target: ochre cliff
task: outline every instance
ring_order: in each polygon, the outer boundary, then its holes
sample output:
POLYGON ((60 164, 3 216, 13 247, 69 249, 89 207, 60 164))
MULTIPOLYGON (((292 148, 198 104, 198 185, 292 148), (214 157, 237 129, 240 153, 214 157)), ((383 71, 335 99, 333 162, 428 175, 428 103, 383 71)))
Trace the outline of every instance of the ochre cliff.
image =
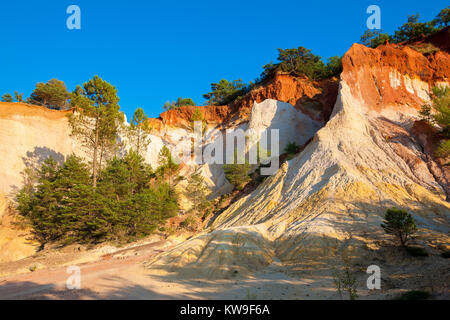
POLYGON ((393 106, 406 106, 418 109, 424 102, 429 100, 429 87, 446 81, 450 73, 450 61, 448 52, 440 51, 426 56, 408 46, 401 46, 390 44, 380 46, 376 49, 371 49, 359 44, 354 44, 343 58, 343 66, 345 71, 340 77, 349 84, 353 94, 358 96, 365 104, 376 111, 393 106))
MULTIPOLYGON (((300 278, 312 278, 333 287, 332 271, 346 264, 357 273, 371 264, 379 265, 387 278, 410 267, 409 276, 414 279, 416 271, 428 269, 422 281, 439 282, 439 278, 449 279, 450 275, 444 261, 439 258, 440 250, 450 248, 450 204, 446 201, 448 192, 445 178, 439 171, 444 163, 437 163, 430 154, 434 144, 429 134, 418 127, 418 108, 430 100, 431 86, 448 84, 450 56, 442 51, 424 54, 406 46, 387 45, 372 49, 356 44, 344 56, 338 96, 329 120, 297 156, 283 163, 275 175, 267 178, 251 193, 239 199, 218 215, 209 229, 148 263, 148 268, 159 275, 174 273, 183 277, 231 278, 237 275, 254 274, 275 266, 300 278), (435 257, 436 264, 427 264, 410 257, 399 258, 389 239, 380 226, 386 210, 392 206, 405 209, 413 215, 419 229, 415 244, 422 246, 435 257)), ((447 291, 444 284, 439 290, 447 291)), ((387 283, 385 290, 392 289, 387 283)))
POLYGON ((233 125, 249 121, 250 115, 254 103, 260 103, 267 99, 289 103, 299 110, 316 120, 323 121, 328 120, 329 116, 336 101, 338 86, 338 79, 329 79, 318 81, 311 81, 305 77, 295 77, 288 74, 281 73, 277 73, 273 78, 255 88, 244 96, 228 106, 186 106, 166 111, 160 114, 159 118, 149 120, 153 129, 160 130, 165 125, 179 127, 188 127, 191 121, 193 113, 196 109, 200 110, 207 124, 227 126, 228 124, 233 125))

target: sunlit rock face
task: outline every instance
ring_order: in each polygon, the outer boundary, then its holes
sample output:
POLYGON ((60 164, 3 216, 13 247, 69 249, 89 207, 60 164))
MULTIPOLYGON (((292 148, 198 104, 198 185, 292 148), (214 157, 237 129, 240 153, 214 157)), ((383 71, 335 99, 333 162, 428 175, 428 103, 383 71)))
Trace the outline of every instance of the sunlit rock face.
MULTIPOLYGON (((448 52, 441 51, 425 56, 411 48, 389 45, 371 49, 355 44, 344 57, 338 97, 329 120, 314 136, 311 142, 295 158, 284 163, 275 175, 268 178, 252 193, 235 202, 216 218, 210 229, 193 239, 185 242, 148 264, 150 269, 158 273, 175 272, 181 276, 232 277, 236 274, 251 274, 279 260, 287 270, 308 270, 309 274, 330 274, 332 267, 343 263, 341 258, 344 254, 353 258, 352 263, 368 264, 387 238, 380 226, 386 209, 393 206, 406 209, 413 214, 419 228, 419 242, 430 247, 449 246, 450 207, 447 196, 444 171, 423 146, 424 138, 417 129, 418 111, 421 105, 429 101, 430 88, 437 84, 446 86, 450 73, 448 52)), ((268 113, 250 119, 250 125, 269 127, 271 116, 279 110, 291 110, 285 104, 280 109, 278 102, 268 101, 268 113)), ((260 105, 256 104, 251 112, 257 112, 260 105)), ((287 132, 295 132, 291 126, 287 132)))
POLYGON ((27 167, 36 167, 49 157, 53 157, 58 161, 63 161, 66 156, 79 149, 78 143, 70 137, 70 130, 67 117, 68 111, 56 111, 41 107, 18 103, 0 103, 0 192, 10 195, 22 186, 23 180, 22 172, 27 167))
POLYGON ((300 146, 304 145, 317 131, 323 124, 312 119, 307 115, 300 111, 295 109, 291 104, 269 99, 267 99, 260 103, 255 103, 252 109, 248 128, 254 130, 255 134, 259 137, 265 133, 269 136, 269 132, 274 129, 279 131, 279 147, 280 153, 283 153, 285 148, 288 143, 293 142, 300 146))

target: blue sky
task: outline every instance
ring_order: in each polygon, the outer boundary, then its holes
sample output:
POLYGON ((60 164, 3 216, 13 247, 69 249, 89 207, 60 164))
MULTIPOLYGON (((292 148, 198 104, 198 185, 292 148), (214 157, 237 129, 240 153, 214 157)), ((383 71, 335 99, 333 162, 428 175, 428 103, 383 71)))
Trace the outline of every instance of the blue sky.
POLYGON ((325 58, 336 55, 343 55, 354 42, 358 42, 361 35, 366 30, 366 8, 372 4, 380 5, 382 29, 390 33, 405 22, 408 14, 420 13, 422 20, 431 20, 443 8, 448 5, 447 1, 436 0, 430 1, 381 1, 377 0, 327 1, 267 1, 263 0, 253 1, 154 1, 150 0, 104 1, 61 0, 55 1, 42 0, 38 1, 2 1, 0 8, 1 49, 0 54, 0 95, 6 92, 12 93, 16 90, 29 96, 37 82, 45 82, 52 78, 63 80, 70 91, 97 74, 117 87, 121 108, 130 117, 136 107, 142 107, 149 116, 158 117, 166 100, 175 100, 178 96, 191 97, 200 105, 204 102, 202 94, 210 91, 210 83, 225 78, 230 80, 240 78, 246 82, 254 79, 261 73, 263 64, 276 60, 278 48, 289 48, 303 46, 325 58), (66 26, 66 9, 71 3, 81 7, 81 30, 68 30, 66 26))

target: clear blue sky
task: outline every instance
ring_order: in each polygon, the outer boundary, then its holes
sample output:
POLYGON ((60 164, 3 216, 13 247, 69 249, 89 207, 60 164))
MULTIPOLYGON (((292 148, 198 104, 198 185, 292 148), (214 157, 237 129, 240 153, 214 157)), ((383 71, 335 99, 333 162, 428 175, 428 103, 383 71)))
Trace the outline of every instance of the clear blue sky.
POLYGON ((277 58, 277 48, 306 47, 324 58, 344 54, 366 29, 366 8, 372 4, 380 5, 382 29, 390 33, 405 22, 408 14, 420 13, 422 19, 430 20, 449 3, 443 0, 421 1, 412 0, 406 1, 355 0, 351 1, 302 1, 298 0, 280 1, 234 1, 169 1, 135 0, 107 1, 83 0, 2 1, 0 8, 1 49, 0 54, 0 93, 19 91, 29 95, 37 82, 45 82, 52 78, 63 80, 70 91, 97 74, 117 87, 121 108, 129 117, 136 107, 141 107, 152 117, 158 116, 165 101, 174 100, 179 96, 190 97, 200 105, 204 102, 202 94, 210 91, 210 83, 225 78, 230 80, 240 78, 246 82, 255 79, 262 71, 261 66, 277 58), (76 3, 81 9, 81 30, 67 30, 66 25, 66 7, 76 3))

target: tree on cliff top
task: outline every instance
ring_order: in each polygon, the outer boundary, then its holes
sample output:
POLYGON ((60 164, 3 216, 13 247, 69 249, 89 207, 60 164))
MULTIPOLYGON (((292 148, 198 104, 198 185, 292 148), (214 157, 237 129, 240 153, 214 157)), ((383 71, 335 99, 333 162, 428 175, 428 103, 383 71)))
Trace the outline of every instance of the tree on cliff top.
POLYGON ((419 14, 408 16, 407 22, 402 25, 395 33, 393 37, 394 42, 398 43, 423 36, 431 34, 437 31, 434 25, 434 21, 426 22, 418 22, 419 14))
POLYGON ((70 94, 67 90, 66 86, 63 81, 56 79, 52 79, 45 83, 37 83, 35 90, 31 94, 28 100, 29 103, 41 105, 45 106, 52 109, 63 109, 67 104, 68 99, 70 98, 70 94))
POLYGON ((4 102, 13 102, 13 98, 11 94, 7 93, 6 92, 3 96, 2 94, 1 101, 4 102))
POLYGON ((426 36, 436 32, 448 26, 450 19, 450 7, 446 7, 439 12, 435 19, 427 22, 419 22, 419 14, 408 16, 407 22, 405 23, 396 30, 393 36, 386 33, 382 33, 382 30, 366 30, 364 34, 361 37, 361 43, 371 48, 375 48, 383 44, 387 41, 394 43, 397 43, 415 39, 422 36, 426 36))
POLYGON ((450 22, 450 6, 441 10, 440 12, 433 21, 434 25, 438 28, 444 28, 448 26, 450 22))
POLYGON ((93 79, 76 88, 72 95, 72 105, 77 108, 77 112, 69 115, 69 121, 72 131, 72 135, 80 139, 84 146, 92 156, 92 186, 96 188, 101 157, 106 149, 112 149, 117 143, 117 136, 119 127, 123 121, 123 115, 118 104, 119 100, 116 88, 96 75, 93 79))
POLYGON ((260 82, 273 76, 278 70, 296 75, 306 76, 312 80, 316 80, 328 78, 339 75, 342 71, 342 58, 338 56, 330 57, 325 65, 320 56, 313 54, 310 50, 300 46, 300 47, 289 49, 278 49, 279 54, 277 60, 280 62, 275 64, 270 63, 263 66, 264 71, 257 82, 260 82))
POLYGON ((233 101, 247 92, 247 84, 243 83, 241 79, 230 81, 225 79, 221 79, 218 83, 211 83, 211 92, 202 95, 207 100, 207 104, 218 105, 225 105, 233 101))
POLYGON ((171 110, 179 107, 186 106, 195 106, 195 105, 194 101, 190 98, 185 98, 179 97, 176 101, 172 101, 172 102, 167 101, 163 106, 164 110, 171 110))
POLYGON ((386 43, 386 41, 387 41, 391 42, 392 40, 388 33, 383 33, 382 30, 378 30, 374 29, 376 30, 366 30, 364 34, 362 35, 360 40, 362 44, 366 45, 368 47, 375 48, 386 43))

